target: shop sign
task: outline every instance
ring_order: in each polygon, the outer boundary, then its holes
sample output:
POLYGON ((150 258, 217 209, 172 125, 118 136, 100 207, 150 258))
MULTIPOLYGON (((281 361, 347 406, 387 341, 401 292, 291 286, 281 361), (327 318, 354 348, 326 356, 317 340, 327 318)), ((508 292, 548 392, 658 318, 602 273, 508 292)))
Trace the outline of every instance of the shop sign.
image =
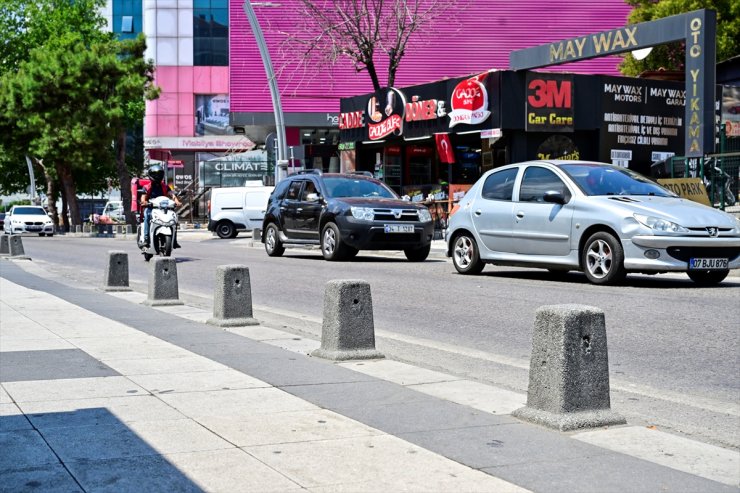
POLYGON ((257 145, 245 136, 241 135, 228 135, 222 136, 208 135, 210 136, 190 137, 150 137, 144 139, 144 149, 158 149, 162 148, 176 150, 223 150, 230 149, 248 151, 254 148, 257 145))
POLYGON ((403 116, 406 102, 404 94, 400 91, 394 88, 389 88, 382 94, 376 94, 369 99, 367 107, 367 114, 370 121, 368 123, 368 136, 370 140, 377 140, 382 139, 390 135, 399 136, 403 133, 403 116))
POLYGON ((338 146, 338 150, 341 151, 345 151, 354 150, 355 148, 355 142, 346 142, 344 143, 340 143, 338 146))
POLYGON ((488 100, 488 93, 483 83, 488 75, 488 73, 483 73, 459 82, 454 88, 450 97, 450 105, 452 110, 449 114, 450 121, 449 126, 451 128, 459 124, 477 125, 485 121, 490 115, 488 100))
POLYGON ((603 119, 601 124, 599 158, 603 161, 614 161, 613 153, 619 151, 630 151, 629 167, 644 174, 650 174, 650 164, 654 162, 653 156, 659 153, 679 153, 683 147, 683 119, 685 99, 685 92, 680 83, 665 81, 630 80, 628 84, 623 78, 603 77, 602 98, 603 119))
POLYGON ((573 104, 574 98, 573 77, 569 74, 546 74, 528 71, 526 79, 527 88, 526 117, 526 130, 542 132, 574 132, 574 108, 573 104))
POLYGON ((705 186, 701 178, 674 178, 670 179, 658 179, 657 182, 664 187, 672 191, 682 197, 709 206, 711 206, 705 186))

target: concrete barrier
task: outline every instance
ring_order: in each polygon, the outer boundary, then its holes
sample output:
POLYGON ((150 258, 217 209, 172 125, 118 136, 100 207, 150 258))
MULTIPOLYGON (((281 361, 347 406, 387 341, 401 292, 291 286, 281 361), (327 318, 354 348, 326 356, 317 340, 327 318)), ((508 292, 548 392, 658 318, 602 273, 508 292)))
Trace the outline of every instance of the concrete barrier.
POLYGON ((540 307, 536 313, 526 406, 511 413, 517 418, 564 431, 626 423, 624 418, 610 410, 610 393, 607 344, 604 313, 600 308, 581 305, 552 305, 540 307))
POLYGON ((252 230, 252 241, 255 242, 261 242, 262 232, 261 228, 256 228, 252 230))
POLYGON ((10 235, 8 240, 9 248, 9 258, 15 260, 31 260, 31 258, 25 255, 25 253, 22 241, 22 237, 19 235, 10 235))
POLYGON ((158 306, 181 305, 184 303, 179 300, 179 292, 176 261, 174 258, 155 257, 151 263, 151 267, 148 288, 148 297, 143 303, 149 306, 158 306))
POLYGON ((224 327, 229 327, 253 325, 259 325, 258 321, 253 318, 251 288, 249 269, 242 265, 224 265, 217 267, 216 273, 213 310, 213 317, 207 320, 208 324, 224 327))
POLYGON ((375 349, 374 325, 371 293, 369 284, 361 280, 334 280, 327 283, 325 289, 321 347, 310 354, 314 356, 334 360, 375 359, 384 358, 383 354, 375 349))
POLYGON ((9 236, 0 232, 0 255, 5 256, 9 255, 10 252, 9 247, 9 236))
POLYGON ((75 235, 77 236, 81 236, 82 234, 82 226, 78 225, 76 225, 75 227, 74 225, 75 231, 75 235))
POLYGON ((131 291, 129 284, 129 278, 128 255, 126 252, 118 251, 108 251, 109 257, 105 275, 103 291, 131 291))

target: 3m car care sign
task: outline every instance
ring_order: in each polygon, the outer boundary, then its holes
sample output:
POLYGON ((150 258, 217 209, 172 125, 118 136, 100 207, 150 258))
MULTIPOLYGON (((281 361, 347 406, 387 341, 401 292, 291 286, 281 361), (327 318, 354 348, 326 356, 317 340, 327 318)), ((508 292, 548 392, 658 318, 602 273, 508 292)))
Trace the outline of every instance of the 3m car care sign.
POLYGON ((492 114, 488 110, 488 96, 487 91, 483 83, 488 74, 487 72, 462 81, 456 85, 451 95, 450 102, 452 110, 448 115, 450 119, 449 127, 451 128, 458 124, 478 125, 487 119, 492 114))

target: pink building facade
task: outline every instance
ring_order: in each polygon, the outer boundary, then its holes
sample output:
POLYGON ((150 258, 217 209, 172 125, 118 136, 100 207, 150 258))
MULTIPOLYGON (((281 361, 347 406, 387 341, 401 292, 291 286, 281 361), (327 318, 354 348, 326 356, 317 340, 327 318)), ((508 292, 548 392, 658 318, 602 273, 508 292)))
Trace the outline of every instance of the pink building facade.
MULTIPOLYGON (((442 16, 410 45, 397 73, 395 86, 402 87, 496 69, 507 69, 510 51, 563 39, 624 26, 631 8, 622 0, 557 0, 553 2, 522 0, 515 2, 463 0, 449 16, 442 16)), ((277 74, 286 126, 287 141, 297 159, 304 159, 304 164, 327 167, 327 156, 336 155, 339 98, 372 92, 373 88, 367 72, 358 72, 348 63, 340 64, 331 71, 311 72, 283 55, 281 32, 289 32, 298 21, 298 0, 284 0, 274 7, 257 7, 256 11, 277 74)), ((273 108, 265 73, 256 42, 243 9, 243 0, 230 0, 229 67, 231 123, 236 127, 241 127, 252 140, 261 141, 274 126, 273 108)), ((553 67, 552 71, 564 71, 577 73, 618 75, 619 57, 607 57, 553 67)), ((380 82, 386 80, 387 67, 382 56, 378 56, 380 82)))

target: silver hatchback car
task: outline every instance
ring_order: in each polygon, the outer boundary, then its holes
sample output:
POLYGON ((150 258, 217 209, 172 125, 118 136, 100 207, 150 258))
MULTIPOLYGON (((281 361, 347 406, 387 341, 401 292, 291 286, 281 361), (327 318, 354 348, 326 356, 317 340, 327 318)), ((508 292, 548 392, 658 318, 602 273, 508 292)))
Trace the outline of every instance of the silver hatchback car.
POLYGON ((740 268, 740 220, 729 214, 679 197, 651 180, 628 169, 594 162, 552 160, 512 164, 486 172, 460 201, 460 208, 450 219, 446 234, 447 252, 460 274, 479 274, 486 264, 547 268, 553 272, 582 271, 593 284, 612 284, 621 281, 628 272, 655 273, 681 271, 699 285, 714 285, 725 279, 731 269, 740 268))

